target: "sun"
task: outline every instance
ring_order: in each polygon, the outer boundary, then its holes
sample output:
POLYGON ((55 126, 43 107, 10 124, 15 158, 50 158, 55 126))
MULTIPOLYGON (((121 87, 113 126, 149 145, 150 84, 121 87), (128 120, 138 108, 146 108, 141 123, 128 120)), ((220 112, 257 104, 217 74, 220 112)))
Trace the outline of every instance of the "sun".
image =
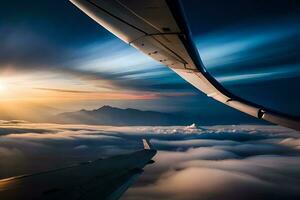
POLYGON ((7 90, 7 86, 4 82, 0 80, 0 93, 2 93, 6 91, 7 90))

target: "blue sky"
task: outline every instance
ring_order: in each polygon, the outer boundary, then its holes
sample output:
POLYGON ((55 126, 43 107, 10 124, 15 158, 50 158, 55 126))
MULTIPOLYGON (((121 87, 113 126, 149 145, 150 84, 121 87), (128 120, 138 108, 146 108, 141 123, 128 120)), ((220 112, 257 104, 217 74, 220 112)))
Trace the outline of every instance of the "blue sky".
MULTIPOLYGON (((0 51, 0 85, 3 89, 1 96, 1 102, 8 102, 23 105, 31 109, 37 107, 57 112, 86 108, 90 109, 99 107, 106 104, 122 107, 131 107, 150 110, 161 110, 171 112, 185 112, 219 121, 227 117, 238 123, 244 119, 249 119, 243 115, 209 99, 191 86, 166 67, 161 65, 124 43, 93 21, 67 1, 54 0, 20 2, 10 1, 2 4, 0 15, 0 36, 3 42, 0 51)), ((227 88, 236 94, 270 108, 291 114, 298 115, 300 108, 299 104, 300 96, 298 92, 300 88, 300 46, 299 3, 291 1, 274 1, 271 6, 260 1, 226 1, 226 3, 217 1, 204 1, 188 0, 183 3, 193 33, 193 37, 205 66, 209 72, 227 88)), ((5 112, 0 107, 0 112, 5 112)))

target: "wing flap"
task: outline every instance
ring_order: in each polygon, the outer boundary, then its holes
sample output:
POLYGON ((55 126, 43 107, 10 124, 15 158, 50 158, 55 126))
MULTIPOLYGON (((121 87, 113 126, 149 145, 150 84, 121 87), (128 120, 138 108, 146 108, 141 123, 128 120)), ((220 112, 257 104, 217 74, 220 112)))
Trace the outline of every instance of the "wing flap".
POLYGON ((160 62, 166 65, 171 66, 174 68, 184 69, 186 61, 183 59, 169 48, 165 45, 151 36, 147 36, 139 39, 131 43, 132 46, 138 49, 147 55, 160 62))
MULTIPOLYGON (((126 15, 126 9, 119 7, 116 10, 116 5, 120 5, 113 0, 112 0, 108 3, 114 3, 107 11, 106 9, 108 2, 109 1, 98 1, 103 3, 101 4, 97 2, 96 4, 95 1, 86 0, 82 1, 75 0, 71 0, 72 3, 78 7, 85 13, 94 20, 111 32, 125 42, 129 42, 141 37, 145 35, 144 31, 143 31, 132 25, 123 20, 122 16, 118 15, 115 15, 111 12, 125 13, 126 15), (122 9, 123 11, 118 12, 118 9, 122 9), (100 7, 100 5, 104 7, 104 8, 100 7), (113 7, 113 11, 111 11, 112 9, 113 7)), ((124 20, 128 20, 130 19, 126 19, 124 20)))
POLYGON ((180 30, 170 11, 166 2, 161 0, 143 1, 143 5, 136 0, 118 0, 123 6, 128 8, 130 10, 137 16, 153 27, 159 32, 155 32, 157 33, 172 32, 179 32, 180 30))

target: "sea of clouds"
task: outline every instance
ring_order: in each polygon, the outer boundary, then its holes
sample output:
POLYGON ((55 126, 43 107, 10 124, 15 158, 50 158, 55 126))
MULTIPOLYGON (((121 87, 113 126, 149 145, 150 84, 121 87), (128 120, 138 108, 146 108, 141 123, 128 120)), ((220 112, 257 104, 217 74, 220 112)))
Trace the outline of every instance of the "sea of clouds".
POLYGON ((93 160, 119 154, 128 153, 143 148, 141 138, 148 138, 159 153, 154 157, 155 163, 146 167, 140 178, 126 193, 122 198, 123 200, 148 199, 174 199, 178 200, 197 199, 300 199, 300 133, 276 126, 237 125, 198 127, 194 124, 190 126, 154 127, 122 127, 78 125, 42 124, 30 123, 23 121, 0 121, 0 179, 18 175, 32 173, 65 166, 84 161, 93 160))

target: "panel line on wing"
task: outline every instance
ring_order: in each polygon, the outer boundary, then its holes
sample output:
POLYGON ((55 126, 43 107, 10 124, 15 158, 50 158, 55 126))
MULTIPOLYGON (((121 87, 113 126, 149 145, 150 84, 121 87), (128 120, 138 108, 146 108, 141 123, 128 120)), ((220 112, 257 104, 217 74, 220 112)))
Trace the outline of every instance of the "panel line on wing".
POLYGON ((95 3, 90 0, 87 0, 87 2, 88 2, 92 5, 104 12, 114 18, 122 22, 123 23, 124 23, 133 28, 145 34, 146 35, 147 33, 141 29, 131 24, 119 17, 115 15, 103 8, 99 6, 95 3))

